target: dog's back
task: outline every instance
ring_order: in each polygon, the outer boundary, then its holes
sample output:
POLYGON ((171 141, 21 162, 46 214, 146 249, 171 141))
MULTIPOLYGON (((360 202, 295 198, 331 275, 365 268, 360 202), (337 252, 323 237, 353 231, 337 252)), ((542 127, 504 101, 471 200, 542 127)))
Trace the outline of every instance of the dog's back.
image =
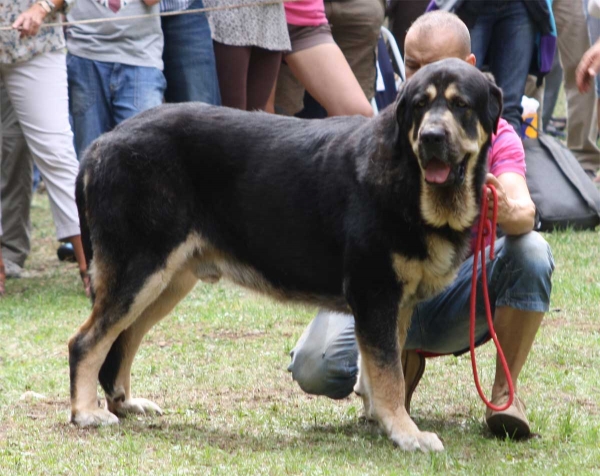
POLYGON ((165 105, 135 117, 99 139, 87 151, 78 180, 78 196, 84 224, 87 216, 93 217, 89 224, 91 243, 103 243, 103 258, 118 266, 143 249, 156 254, 156 263, 162 263, 172 251, 193 233, 239 262, 260 270, 268 282, 288 293, 341 295, 343 247, 346 210, 356 194, 357 164, 350 152, 362 146, 353 142, 353 136, 365 140, 366 134, 356 134, 357 129, 370 126, 369 121, 362 117, 311 121, 198 105, 165 105))

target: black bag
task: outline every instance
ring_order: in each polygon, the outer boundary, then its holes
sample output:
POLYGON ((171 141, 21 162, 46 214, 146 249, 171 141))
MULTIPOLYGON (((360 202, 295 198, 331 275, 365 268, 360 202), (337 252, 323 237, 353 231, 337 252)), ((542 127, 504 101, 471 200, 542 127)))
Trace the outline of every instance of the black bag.
POLYGON ((570 227, 574 229, 594 229, 600 222, 600 193, 593 182, 582 168, 570 150, 553 137, 541 134, 535 139, 525 137, 524 142, 527 169, 526 174, 526 180, 532 199, 536 206, 536 230, 541 231, 548 231, 570 227))

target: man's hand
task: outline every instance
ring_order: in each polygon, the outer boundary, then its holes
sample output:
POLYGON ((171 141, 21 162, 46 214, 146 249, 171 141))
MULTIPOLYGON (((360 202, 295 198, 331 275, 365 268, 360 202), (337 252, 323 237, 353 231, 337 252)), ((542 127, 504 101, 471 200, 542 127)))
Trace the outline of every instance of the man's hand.
MULTIPOLYGON (((496 189, 498 200, 498 209, 497 220, 500 227, 504 223, 510 222, 513 219, 515 207, 513 203, 507 195, 503 186, 494 175, 488 173, 486 176, 486 184, 493 185, 496 189)), ((488 199, 487 219, 492 219, 493 215, 493 208, 494 206, 493 195, 490 189, 486 187, 486 191, 488 199)))
POLYGON ((12 25, 12 29, 20 30, 20 37, 23 38, 27 36, 33 36, 37 34, 41 25, 47 14, 46 10, 38 3, 35 3, 27 10, 20 15, 12 25))
POLYGON ((592 85, 595 78, 600 72, 600 38, 584 55, 580 61, 576 71, 576 80, 579 91, 582 93, 588 92, 592 85))
MULTIPOLYGON (((520 235, 528 232, 533 229, 535 221, 535 206, 530 196, 524 177, 516 173, 507 172, 501 174, 497 177, 489 173, 486 176, 486 184, 491 184, 496 188, 498 199, 498 210, 497 223, 507 235, 520 235)), ((488 189, 488 206, 487 217, 491 219, 493 212, 493 198, 492 194, 488 189)))

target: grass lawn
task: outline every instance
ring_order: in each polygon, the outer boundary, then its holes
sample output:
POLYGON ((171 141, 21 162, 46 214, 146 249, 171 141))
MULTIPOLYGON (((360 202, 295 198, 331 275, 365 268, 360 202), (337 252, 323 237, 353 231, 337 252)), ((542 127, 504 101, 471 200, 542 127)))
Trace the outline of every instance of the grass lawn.
MULTIPOLYGON (((228 284, 198 285, 170 316, 154 328, 143 343, 134 366, 134 392, 159 404, 166 411, 164 416, 125 419, 117 426, 82 431, 69 424, 67 339, 88 315, 90 307, 80 288, 75 265, 58 263, 47 196, 36 194, 33 211, 33 249, 24 278, 7 282, 7 295, 0 303, 0 474, 273 474, 375 474, 600 474, 600 244, 600 232, 568 232, 545 235, 552 246, 556 262, 552 303, 519 384, 536 437, 519 443, 492 438, 483 423, 484 408, 475 391, 468 356, 432 359, 412 403, 413 415, 421 429, 438 432, 447 450, 440 454, 406 454, 396 449, 374 426, 360 422, 361 403, 357 397, 336 401, 304 395, 287 374, 288 352, 315 313, 315 309, 281 305, 228 284)), ((494 353, 489 345, 479 350, 479 365, 486 390, 491 386, 494 353)))

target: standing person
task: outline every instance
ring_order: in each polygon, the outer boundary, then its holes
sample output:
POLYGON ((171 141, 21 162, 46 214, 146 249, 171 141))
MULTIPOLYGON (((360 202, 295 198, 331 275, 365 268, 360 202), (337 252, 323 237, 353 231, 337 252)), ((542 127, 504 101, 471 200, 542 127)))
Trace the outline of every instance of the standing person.
POLYGON ((600 170, 600 150, 596 144, 598 136, 598 117, 596 91, 592 88, 584 93, 578 91, 576 79, 576 69, 582 57, 591 45, 584 9, 584 4, 582 0, 553 0, 552 7, 556 21, 558 36, 558 50, 563 72, 564 86, 567 102, 567 146, 590 177, 594 178, 600 170))
POLYGON ((530 10, 535 2, 527 2, 523 0, 503 0, 499 1, 489 0, 465 0, 455 11, 469 26, 473 52, 477 60, 477 68, 488 66, 503 94, 503 117, 511 124, 517 133, 521 135, 522 119, 521 100, 524 92, 536 45, 536 35, 540 31, 530 10))
MULTIPOLYGON (((522 142, 512 127, 501 118, 497 131, 492 137, 486 182, 495 186, 498 192, 498 224, 507 235, 496 242, 496 256, 490 260, 488 248, 486 263, 490 300, 496 332, 507 361, 516 393, 518 377, 525 363, 544 315, 549 306, 553 260, 549 246, 539 234, 533 231, 535 211, 525 180, 525 160, 522 142)), ((438 354, 462 353, 469 348, 469 307, 473 256, 463 262, 453 283, 438 295, 417 305, 413 314, 402 357, 406 388, 406 406, 409 411, 411 397, 425 370, 425 358, 416 350, 438 354)), ((288 369, 304 392, 336 398, 344 398, 353 391, 358 371, 358 348, 354 332, 354 317, 322 310, 304 332, 292 352, 292 361, 288 369)), ((476 59, 471 52, 471 43, 468 29, 456 15, 442 11, 428 13, 417 19, 408 31, 405 44, 406 74, 408 79, 424 65, 449 57, 457 57, 475 65, 476 59)), ((516 395, 513 404, 503 412, 486 411, 486 421, 493 434, 520 437, 529 435, 530 429, 522 401, 516 395)), ((497 360, 491 402, 500 407, 508 401, 508 384, 501 365, 497 360)), ((489 337, 481 288, 478 293, 475 343, 482 344, 489 337)), ((482 263, 478 272, 481 278, 482 263)))
MULTIPOLYGON (((29 0, 15 0, 11 2, 0 3, 0 18, 12 25, 13 31, 0 31, 0 73, 29 149, 46 185, 58 239, 72 244, 82 280, 89 293, 89 279, 80 234, 78 214, 74 198, 75 181, 78 170, 78 165, 73 147, 73 136, 69 122, 67 80, 64 49, 65 43, 61 27, 39 28, 44 21, 57 22, 60 13, 68 8, 69 0, 44 0, 36 2, 29 0)), ((0 294, 4 293, 5 275, 3 261, 0 253, 0 294)))
MULTIPOLYGON (((71 25, 67 31, 67 63, 69 90, 69 100, 77 157, 81 159, 83 152, 100 135, 111 130, 122 121, 138 113, 162 103, 166 85, 162 69, 163 37, 160 18, 156 16, 142 19, 113 21, 98 23, 71 25)), ((67 15, 68 21, 75 21, 100 18, 115 19, 120 17, 159 13, 159 0, 145 0, 128 3, 123 8, 120 1, 115 8, 112 1, 78 0, 67 15)))
POLYGON ((283 51, 291 50, 283 4, 278 4, 237 8, 234 6, 257 2, 253 0, 204 0, 207 7, 227 7, 227 9, 209 12, 209 22, 211 27, 222 105, 244 110, 265 110, 272 89, 278 75, 283 51))
POLYGON ((285 4, 286 17, 291 41, 292 51, 283 55, 285 62, 293 74, 312 96, 325 108, 328 116, 360 114, 370 118, 374 114, 370 104, 340 48, 334 41, 324 8, 323 0, 301 0, 285 4))
POLYGON ((3 233, 2 237, 1 250, 5 266, 6 278, 19 278, 30 251, 30 214, 32 194, 33 161, 22 132, 14 109, 8 97, 8 93, 0 80, 0 116, 1 120, 0 133, 1 150, 0 155, 0 201, 3 233))
POLYGON ((182 12, 182 15, 165 16, 160 19, 164 38, 164 46, 162 58, 164 65, 164 73, 167 85, 165 93, 165 101, 171 103, 191 101, 198 101, 216 105, 221 104, 214 52, 209 23, 205 13, 195 13, 189 14, 183 13, 191 10, 204 9, 203 0, 160 0, 160 12, 182 12))
MULTIPOLYGON (((333 39, 342 52, 367 100, 371 101, 375 94, 376 66, 376 50, 382 24, 384 20, 385 10, 383 0, 324 0, 325 16, 330 26, 333 39)), ((275 102, 276 106, 286 114, 310 118, 327 116, 327 111, 309 94, 305 92, 305 88, 294 76, 287 65, 283 65, 278 81, 275 102)), ((334 90, 331 94, 338 94, 334 90)))

